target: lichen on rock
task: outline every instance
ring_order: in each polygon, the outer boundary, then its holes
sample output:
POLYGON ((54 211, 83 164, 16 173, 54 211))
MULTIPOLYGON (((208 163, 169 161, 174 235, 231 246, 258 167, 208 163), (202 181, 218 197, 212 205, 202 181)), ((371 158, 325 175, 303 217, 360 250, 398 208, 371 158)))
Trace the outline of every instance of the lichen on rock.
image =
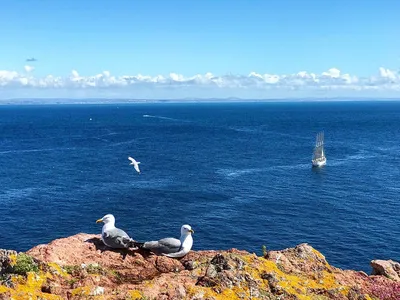
POLYGON ((12 251, 0 250, 0 263, 3 280, 0 286, 0 299, 167 299, 322 299, 379 299, 396 300, 400 299, 400 284, 392 272, 397 272, 396 262, 379 263, 387 273, 375 271, 376 276, 350 270, 342 270, 329 265, 324 256, 310 245, 304 244, 279 251, 267 251, 262 257, 235 249, 224 251, 192 251, 180 260, 138 251, 115 251, 105 248, 97 235, 79 234, 74 236, 53 241, 46 245, 40 245, 24 253, 18 254, 12 251), (392 271, 387 271, 390 264, 392 271))

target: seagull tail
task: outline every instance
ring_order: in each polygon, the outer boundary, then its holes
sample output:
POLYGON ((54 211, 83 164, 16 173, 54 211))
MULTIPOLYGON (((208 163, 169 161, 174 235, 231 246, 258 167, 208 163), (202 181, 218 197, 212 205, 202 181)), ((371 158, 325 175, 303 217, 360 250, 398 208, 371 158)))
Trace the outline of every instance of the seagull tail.
POLYGON ((124 242, 127 244, 128 248, 133 248, 133 250, 137 250, 138 248, 138 244, 142 244, 144 243, 139 243, 134 240, 135 239, 130 238, 126 238, 125 240, 124 238, 124 242))
POLYGON ((136 247, 137 248, 142 249, 145 243, 133 241, 132 239, 132 247, 136 247))

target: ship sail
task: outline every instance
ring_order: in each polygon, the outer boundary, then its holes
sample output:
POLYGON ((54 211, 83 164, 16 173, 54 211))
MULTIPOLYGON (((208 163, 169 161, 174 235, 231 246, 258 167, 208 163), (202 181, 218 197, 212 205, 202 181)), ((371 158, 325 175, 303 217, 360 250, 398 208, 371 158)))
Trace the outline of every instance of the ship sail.
POLYGON ((320 159, 324 157, 324 134, 325 133, 321 132, 317 134, 316 141, 316 146, 315 144, 313 159, 320 159))
POLYGON ((325 164, 326 163, 326 159, 324 151, 324 132, 319 132, 316 137, 316 141, 315 146, 313 153, 313 159, 312 157, 313 166, 320 166, 325 164))

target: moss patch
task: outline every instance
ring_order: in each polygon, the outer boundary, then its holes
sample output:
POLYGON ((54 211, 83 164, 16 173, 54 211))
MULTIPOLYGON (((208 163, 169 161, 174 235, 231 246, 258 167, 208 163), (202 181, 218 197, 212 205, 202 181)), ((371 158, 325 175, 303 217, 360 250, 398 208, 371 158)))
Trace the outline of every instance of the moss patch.
POLYGON ((13 273, 21 275, 25 275, 29 272, 33 272, 37 273, 39 270, 38 266, 31 256, 21 253, 14 258, 14 257, 10 258, 13 263, 12 265, 13 271, 13 273))
POLYGON ((69 274, 57 264, 55 263, 48 263, 48 265, 50 269, 51 272, 65 278, 69 276, 69 274))
POLYGON ((25 277, 20 275, 17 275, 12 278, 15 287, 11 289, 0 285, 0 294, 7 293, 11 299, 38 299, 57 300, 62 299, 62 297, 42 292, 41 289, 47 279, 52 277, 50 273, 38 272, 40 273, 28 272, 25 277))
POLYGON ((130 290, 128 293, 128 299, 133 300, 139 300, 144 299, 144 297, 141 291, 137 290, 130 290))
POLYGON ((79 287, 75 289, 72 290, 71 293, 72 296, 89 296, 91 291, 91 288, 89 287, 85 286, 83 287, 79 287))
POLYGON ((99 265, 95 264, 89 264, 86 268, 87 272, 90 274, 104 274, 105 272, 103 268, 99 265))
POLYGON ((80 266, 72 265, 74 266, 68 265, 66 266, 63 267, 63 268, 65 271, 67 273, 74 276, 75 275, 76 275, 80 274, 81 270, 81 267, 80 266))

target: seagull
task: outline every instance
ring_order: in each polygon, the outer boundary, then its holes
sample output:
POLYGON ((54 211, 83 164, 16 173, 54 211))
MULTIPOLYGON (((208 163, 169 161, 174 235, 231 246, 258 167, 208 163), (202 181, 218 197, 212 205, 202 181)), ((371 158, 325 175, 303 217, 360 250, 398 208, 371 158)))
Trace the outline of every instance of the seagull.
POLYGON ((130 165, 134 165, 135 170, 140 174, 141 173, 139 167, 140 162, 138 162, 133 158, 129 156, 128 158, 131 162, 130 165))
POLYGON ((134 245, 134 240, 130 238, 128 234, 124 231, 120 229, 115 227, 115 218, 112 214, 108 214, 101 218, 97 220, 96 223, 104 223, 102 230, 102 240, 105 245, 111 248, 119 249, 124 248, 126 249, 131 247, 135 248, 132 250, 138 250, 134 245))
POLYGON ((173 258, 180 258, 184 256, 191 250, 193 243, 192 233, 194 233, 190 225, 183 225, 181 228, 181 234, 180 239, 172 238, 164 238, 160 240, 156 241, 151 241, 140 243, 134 242, 134 246, 139 246, 140 248, 148 250, 158 255, 162 255, 173 258))

